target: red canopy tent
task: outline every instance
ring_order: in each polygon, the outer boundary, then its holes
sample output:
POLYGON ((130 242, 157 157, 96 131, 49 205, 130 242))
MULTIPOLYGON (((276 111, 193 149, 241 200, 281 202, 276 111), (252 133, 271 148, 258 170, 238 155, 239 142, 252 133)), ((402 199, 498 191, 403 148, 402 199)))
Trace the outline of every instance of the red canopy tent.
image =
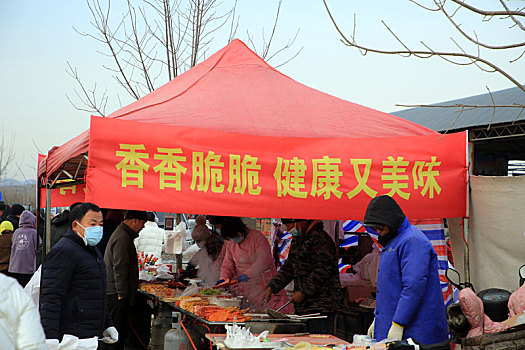
MULTIPOLYGON (((242 139, 244 143, 230 148, 236 151, 253 142, 260 145, 259 149, 264 150, 265 142, 273 143, 290 137, 314 139, 312 149, 322 149, 332 139, 339 138, 331 147, 334 153, 340 153, 337 141, 347 149, 355 148, 351 140, 358 140, 377 156, 385 156, 388 152, 377 152, 375 143, 370 138, 388 139, 382 149, 387 151, 392 139, 408 136, 430 137, 431 143, 419 143, 421 139, 398 141, 403 144, 416 143, 404 148, 407 153, 428 155, 422 145, 431 149, 440 137, 438 133, 412 122, 331 96, 303 85, 282 74, 270 66, 238 40, 235 40, 203 62, 142 98, 96 122, 101 130, 100 123, 106 123, 105 142, 115 134, 120 141, 127 137, 120 128, 131 128, 140 140, 140 131, 159 133, 157 137, 169 143, 171 135, 177 134, 181 140, 186 137, 177 130, 183 130, 193 136, 185 141, 195 146, 195 140, 203 141, 201 135, 213 135, 214 140, 242 139)), ((45 160, 40 163, 39 176, 47 178, 47 187, 52 189, 56 187, 86 182, 85 174, 92 135, 86 131, 59 147, 53 148, 45 160)), ((466 176, 466 166, 460 152, 456 152, 452 167, 454 171, 447 174, 448 183, 460 174, 466 176)), ((139 198, 146 193, 136 192, 123 203, 114 202, 115 192, 108 203, 129 209, 142 209, 129 206, 130 198, 139 198)), ((455 186, 454 196, 440 198, 446 201, 455 200, 467 185, 455 186)), ((363 159, 363 149, 357 154, 337 154, 340 158, 349 163, 349 156, 363 159)), ((308 197, 310 202, 322 208, 323 199, 308 197)), ((272 198, 267 196, 261 206, 271 206, 275 204, 272 198)), ((275 148, 266 155, 275 158, 283 148, 275 148)), ((342 186, 347 194, 355 183, 346 183, 342 186)), ((359 166, 352 164, 354 168, 346 169, 345 174, 353 174, 359 166)), ((152 209, 166 211, 166 196, 161 206, 152 209)), ((209 199, 231 199, 207 193, 209 199)), ((361 196, 358 204, 361 208, 369 196, 361 196)), ((98 154, 92 154, 89 159, 90 167, 94 167, 94 160, 98 154)), ((383 178, 376 169, 373 175, 376 181, 383 178)), ((114 157, 115 149, 108 149, 105 155, 114 157)), ((273 180, 273 176, 266 173, 266 185, 268 189, 268 179, 273 180)), ((107 163, 108 169, 115 169, 115 163, 107 163)), ((186 203, 194 202, 194 197, 186 197, 186 203)), ((104 182, 104 174, 99 174, 98 180, 104 182)), ((288 207, 294 199, 286 199, 288 207)), ((305 202, 296 201, 293 206, 299 205, 305 202)), ((90 185, 88 180, 87 192, 89 197, 90 185)), ((237 208, 243 208, 243 204, 236 203, 237 208)), ((127 194, 135 191, 127 187, 127 194)), ((227 214, 209 211, 209 214, 227 214)), ((229 152, 223 148, 223 156, 229 152)), ((314 158, 324 156, 318 153, 314 158)), ((180 194, 171 191, 169 195, 180 194)), ((106 189, 98 192, 111 192, 106 189)), ((352 199, 350 193, 346 200, 352 199)), ((340 202, 339 206, 349 204, 340 202)), ((411 171, 416 171, 415 164, 411 171)))
MULTIPOLYGON (((435 131, 395 116, 334 97, 301 84, 284 75, 270 66, 239 40, 234 41, 198 65, 142 98, 112 113, 109 118, 138 121, 151 123, 192 127, 207 130, 225 131, 249 135, 320 138, 339 137, 357 138, 368 137, 391 137, 436 134, 435 131)), ((81 156, 87 153, 89 146, 89 131, 85 131, 60 147, 53 148, 39 170, 39 176, 45 172, 51 181, 62 168, 74 173, 81 156)))

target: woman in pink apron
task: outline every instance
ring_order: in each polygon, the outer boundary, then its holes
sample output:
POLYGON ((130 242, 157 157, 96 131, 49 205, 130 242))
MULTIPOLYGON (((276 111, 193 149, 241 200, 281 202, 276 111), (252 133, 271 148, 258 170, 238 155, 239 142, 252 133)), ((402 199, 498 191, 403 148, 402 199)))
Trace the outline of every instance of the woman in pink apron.
MULTIPOLYGON (((223 219, 221 230, 221 235, 226 239, 230 241, 225 247, 225 255, 221 270, 219 283, 225 280, 239 280, 238 284, 239 294, 245 296, 248 300, 253 308, 258 311, 264 311, 265 308, 276 309, 285 304, 289 299, 284 291, 276 295, 273 295, 271 300, 266 304, 263 299, 267 284, 277 272, 275 267, 268 240, 260 231, 250 229, 244 224, 240 218, 234 217, 223 219)), ((293 312, 291 304, 280 311, 284 313, 289 314, 293 312)))

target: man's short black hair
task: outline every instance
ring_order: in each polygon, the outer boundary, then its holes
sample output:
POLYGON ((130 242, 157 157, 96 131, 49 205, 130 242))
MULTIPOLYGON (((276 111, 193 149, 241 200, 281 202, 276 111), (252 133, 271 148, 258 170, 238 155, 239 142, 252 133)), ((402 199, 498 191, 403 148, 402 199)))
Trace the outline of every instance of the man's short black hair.
POLYGON ((76 202, 72 204, 69 209, 70 212, 73 211, 74 208, 81 204, 84 204, 81 202, 76 202))
POLYGON ((92 203, 87 202, 85 203, 81 203, 75 206, 72 210, 69 216, 69 226, 72 227, 72 223, 75 221, 81 221, 84 217, 88 211, 101 212, 101 209, 96 205, 92 203))
POLYGON ((221 236, 226 239, 236 238, 240 233, 244 233, 247 231, 247 227, 242 220, 238 217, 226 217, 222 220, 221 231, 221 236))
POLYGON ((147 214, 147 212, 146 211, 128 210, 126 213, 124 220, 136 219, 146 221, 148 221, 147 214))

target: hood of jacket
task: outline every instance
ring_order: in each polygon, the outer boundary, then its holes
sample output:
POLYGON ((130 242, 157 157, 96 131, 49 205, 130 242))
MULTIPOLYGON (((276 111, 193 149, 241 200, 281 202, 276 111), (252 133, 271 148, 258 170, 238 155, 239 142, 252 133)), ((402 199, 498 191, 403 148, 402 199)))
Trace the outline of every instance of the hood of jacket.
POLYGON ((396 231, 403 223, 406 217, 402 210, 394 199, 386 195, 382 195, 371 200, 366 211, 364 221, 365 225, 369 225, 376 224, 385 225, 396 231))
POLYGON ((21 227, 26 227, 35 228, 36 217, 30 211, 24 210, 26 211, 23 211, 20 218, 19 225, 21 227))

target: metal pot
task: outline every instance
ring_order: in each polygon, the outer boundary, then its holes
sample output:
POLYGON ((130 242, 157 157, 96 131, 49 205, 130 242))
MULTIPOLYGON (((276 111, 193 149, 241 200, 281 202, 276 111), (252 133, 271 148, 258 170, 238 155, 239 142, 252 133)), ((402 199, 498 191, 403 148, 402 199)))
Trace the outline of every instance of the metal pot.
POLYGON ((492 321, 497 322, 501 322, 507 319, 509 314, 508 303, 511 293, 506 290, 495 288, 491 288, 482 291, 478 293, 478 297, 482 300, 484 307, 484 312, 492 321))

